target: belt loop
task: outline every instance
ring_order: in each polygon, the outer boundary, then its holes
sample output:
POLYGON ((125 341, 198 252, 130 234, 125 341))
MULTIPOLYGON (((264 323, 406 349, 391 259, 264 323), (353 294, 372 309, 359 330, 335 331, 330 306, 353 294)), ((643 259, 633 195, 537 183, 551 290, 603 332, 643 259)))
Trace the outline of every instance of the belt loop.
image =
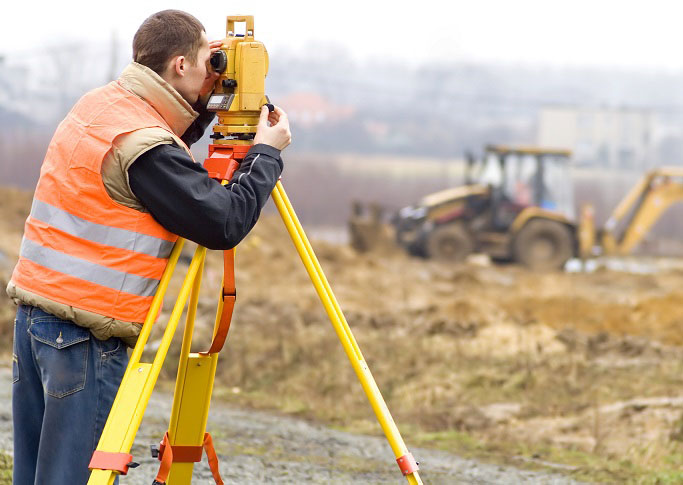
POLYGON ((33 306, 25 304, 26 303, 20 303, 19 306, 18 310, 24 313, 27 317, 28 318, 30 318, 32 309, 34 308, 33 306))

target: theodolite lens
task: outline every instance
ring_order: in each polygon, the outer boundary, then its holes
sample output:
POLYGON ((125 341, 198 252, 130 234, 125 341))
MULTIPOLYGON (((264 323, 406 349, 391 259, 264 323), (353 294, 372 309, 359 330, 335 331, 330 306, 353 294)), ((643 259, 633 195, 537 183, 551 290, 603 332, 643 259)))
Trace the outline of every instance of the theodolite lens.
POLYGON ((215 72, 219 73, 223 73, 227 67, 228 58, 224 50, 217 51, 211 56, 210 61, 211 66, 215 72))

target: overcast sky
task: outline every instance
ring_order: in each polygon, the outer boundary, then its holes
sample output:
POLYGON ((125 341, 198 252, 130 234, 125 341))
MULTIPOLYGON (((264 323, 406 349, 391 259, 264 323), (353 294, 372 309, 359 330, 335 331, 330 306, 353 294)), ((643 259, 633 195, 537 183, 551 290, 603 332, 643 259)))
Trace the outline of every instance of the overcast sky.
POLYGON ((101 43, 110 41, 113 32, 128 45, 137 27, 150 13, 167 8, 178 8, 192 13, 204 24, 210 38, 223 38, 225 34, 225 17, 229 14, 254 14, 256 37, 264 42, 272 54, 281 48, 314 49, 321 43, 345 47, 354 58, 368 59, 387 58, 415 64, 429 60, 466 60, 580 66, 594 66, 673 70, 683 70, 683 29, 679 2, 659 0, 638 1, 598 0, 555 1, 551 0, 425 0, 408 2, 383 0, 305 1, 264 0, 258 1, 172 1, 118 0, 107 2, 83 1, 3 0, 3 25, 0 31, 0 52, 11 62, 22 54, 50 48, 51 44, 68 40, 101 43))

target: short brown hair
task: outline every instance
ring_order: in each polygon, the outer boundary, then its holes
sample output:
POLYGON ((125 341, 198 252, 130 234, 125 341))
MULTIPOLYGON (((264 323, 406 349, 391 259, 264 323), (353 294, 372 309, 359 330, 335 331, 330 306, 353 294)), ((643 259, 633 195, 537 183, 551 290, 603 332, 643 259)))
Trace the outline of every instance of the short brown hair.
POLYGON ((181 55, 187 57, 192 64, 196 64, 198 56, 198 51, 201 44, 201 33, 205 31, 203 25, 193 16, 185 12, 177 10, 165 10, 156 13, 147 18, 138 29, 133 40, 133 60, 148 67, 161 75, 164 70, 169 59, 175 56, 181 55))

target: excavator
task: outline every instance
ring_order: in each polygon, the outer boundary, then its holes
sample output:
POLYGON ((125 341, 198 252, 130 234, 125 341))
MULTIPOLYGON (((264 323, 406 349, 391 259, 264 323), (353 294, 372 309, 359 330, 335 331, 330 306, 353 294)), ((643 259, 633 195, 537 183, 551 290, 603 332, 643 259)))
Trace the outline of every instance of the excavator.
MULTIPOLYGON (((412 255, 445 261, 461 261, 474 252, 485 253, 497 261, 511 261, 535 270, 559 270, 572 257, 588 258, 597 255, 626 255, 638 244, 661 215, 670 205, 683 199, 683 167, 662 167, 648 172, 621 201, 602 229, 596 230, 591 206, 583 203, 579 217, 575 215, 574 193, 570 169, 571 152, 567 150, 527 146, 487 145, 480 160, 468 156, 465 184, 424 196, 417 204, 402 208, 391 219, 396 243, 412 255)), ((360 250, 370 250, 382 232, 378 208, 373 209, 370 217, 363 215, 357 202, 349 225, 352 245, 360 250)))

